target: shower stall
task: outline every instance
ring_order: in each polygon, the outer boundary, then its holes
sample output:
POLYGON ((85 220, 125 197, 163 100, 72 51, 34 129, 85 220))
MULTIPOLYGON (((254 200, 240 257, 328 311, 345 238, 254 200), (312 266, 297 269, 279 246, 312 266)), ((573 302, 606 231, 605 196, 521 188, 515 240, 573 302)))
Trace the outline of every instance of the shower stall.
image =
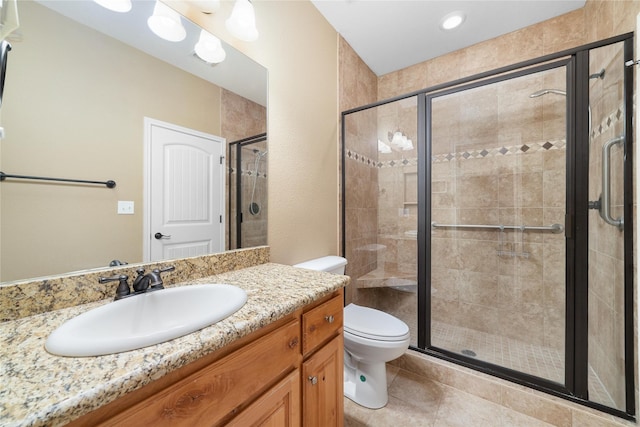
POLYGON ((346 294, 347 302, 373 307, 395 315, 410 325, 413 349, 557 395, 626 418, 634 417, 633 244, 633 214, 631 153, 632 69, 624 65, 632 56, 633 36, 629 34, 343 112, 342 119, 343 161, 343 249, 352 283, 346 294))
POLYGON ((228 187, 227 248, 234 249, 267 245, 267 169, 268 155, 266 134, 258 135, 229 143, 228 160, 228 187))

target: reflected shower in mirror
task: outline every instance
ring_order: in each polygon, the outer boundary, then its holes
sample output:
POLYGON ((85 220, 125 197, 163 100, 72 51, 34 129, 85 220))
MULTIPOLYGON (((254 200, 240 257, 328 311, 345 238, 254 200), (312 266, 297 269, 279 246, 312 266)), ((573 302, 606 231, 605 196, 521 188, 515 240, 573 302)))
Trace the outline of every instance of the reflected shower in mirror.
POLYGON ((6 180, 0 184, 0 280, 4 282, 108 266, 112 259, 130 263, 143 262, 145 181, 144 118, 151 118, 233 141, 266 132, 267 70, 223 42, 226 58, 218 64, 207 63, 195 55, 194 49, 202 30, 181 16, 187 35, 182 42, 168 42, 152 33, 146 22, 152 11, 154 2, 133 0, 130 13, 111 12, 92 1, 19 1, 20 28, 9 37, 12 48, 8 65, 0 122, 6 134, 0 145, 0 171, 10 174, 96 180, 114 180, 118 185, 114 189, 80 184, 6 180), (127 214, 118 214, 118 202, 127 202, 127 214))

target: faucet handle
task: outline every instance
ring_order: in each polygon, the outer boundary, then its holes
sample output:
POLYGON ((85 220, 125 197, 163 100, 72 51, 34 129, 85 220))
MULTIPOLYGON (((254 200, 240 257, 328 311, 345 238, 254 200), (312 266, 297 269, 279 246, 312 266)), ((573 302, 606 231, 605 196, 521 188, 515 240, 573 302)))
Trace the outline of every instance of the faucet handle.
POLYGON ((116 292, 115 300, 117 300, 127 296, 131 293, 128 282, 129 277, 126 275, 115 275, 111 277, 99 277, 99 282, 101 284, 118 280, 119 282, 116 292))

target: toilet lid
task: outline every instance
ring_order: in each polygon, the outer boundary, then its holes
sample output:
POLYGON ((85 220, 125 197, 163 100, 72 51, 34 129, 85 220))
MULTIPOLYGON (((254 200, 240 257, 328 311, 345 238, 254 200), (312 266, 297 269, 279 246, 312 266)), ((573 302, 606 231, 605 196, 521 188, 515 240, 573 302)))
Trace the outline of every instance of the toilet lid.
POLYGON ((350 304, 344 308, 344 330, 356 336, 384 341, 397 341, 405 339, 409 336, 409 328, 404 322, 393 316, 378 310, 353 304, 350 304))

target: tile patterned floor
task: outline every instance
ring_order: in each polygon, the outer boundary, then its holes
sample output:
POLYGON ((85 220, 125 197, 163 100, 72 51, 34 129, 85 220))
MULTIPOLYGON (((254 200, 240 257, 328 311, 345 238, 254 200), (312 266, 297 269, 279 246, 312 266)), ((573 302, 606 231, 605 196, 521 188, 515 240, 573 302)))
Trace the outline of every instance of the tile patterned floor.
MULTIPOLYGON (((457 352, 465 350, 472 350, 475 354, 474 358, 560 383, 564 383, 564 354, 556 349, 541 346, 501 336, 466 328, 459 327, 434 321, 432 331, 432 341, 435 346, 457 352)), ((591 399, 608 406, 615 407, 615 403, 594 371, 589 368, 589 390, 591 399)))
POLYGON ((411 427, 415 426, 430 427, 552 427, 549 424, 468 393, 393 366, 388 365, 387 370, 389 401, 386 407, 376 410, 371 410, 360 406, 345 397, 345 427, 411 427))

